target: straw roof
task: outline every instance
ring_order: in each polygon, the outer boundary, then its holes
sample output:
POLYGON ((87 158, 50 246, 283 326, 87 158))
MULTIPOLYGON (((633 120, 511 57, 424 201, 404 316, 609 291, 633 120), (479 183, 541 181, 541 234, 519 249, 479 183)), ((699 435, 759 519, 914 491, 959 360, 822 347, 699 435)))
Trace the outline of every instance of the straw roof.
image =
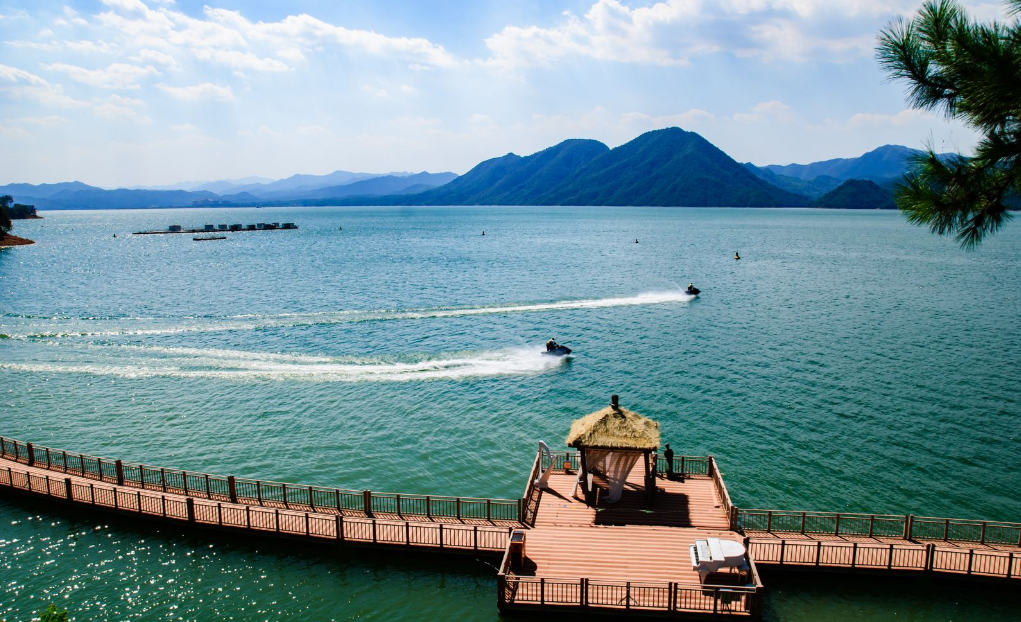
POLYGON ((659 423, 627 409, 610 406, 585 416, 573 422, 566 441, 570 447, 594 447, 612 449, 631 449, 638 450, 657 449, 660 442, 659 423))

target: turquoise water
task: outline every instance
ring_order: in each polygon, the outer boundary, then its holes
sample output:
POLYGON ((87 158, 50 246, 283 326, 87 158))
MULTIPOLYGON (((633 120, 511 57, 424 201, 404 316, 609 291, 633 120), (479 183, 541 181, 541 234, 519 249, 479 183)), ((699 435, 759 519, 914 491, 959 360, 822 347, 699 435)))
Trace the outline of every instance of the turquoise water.
MULTIPOLYGON (((1021 513, 1016 366, 1021 354, 1021 228, 1011 225, 972 254, 905 223, 898 213, 871 211, 486 207, 482 208, 324 208, 47 212, 45 220, 17 222, 17 232, 38 244, 0 251, 0 434, 59 447, 178 468, 353 488, 444 494, 519 497, 539 438, 560 447, 572 419, 604 405, 617 392, 624 405, 661 421, 664 439, 678 452, 717 455, 735 503, 741 506, 1017 520, 1021 513), (142 229, 269 221, 296 221, 300 230, 230 234, 225 241, 195 243, 190 235, 130 236, 142 229), (569 360, 548 360, 537 352, 551 335, 577 351, 569 360), (680 291, 692 280, 704 293, 693 301, 680 291)), ((76 619, 207 619, 216 614, 242 619, 496 619, 493 562, 468 558, 443 562, 258 546, 103 519, 65 516, 45 505, 0 498, 0 618, 19 620, 55 598, 77 612, 76 619)), ((779 620, 851 619, 890 620, 1013 619, 1020 601, 956 585, 852 586, 784 580, 769 598, 767 616, 779 620)))

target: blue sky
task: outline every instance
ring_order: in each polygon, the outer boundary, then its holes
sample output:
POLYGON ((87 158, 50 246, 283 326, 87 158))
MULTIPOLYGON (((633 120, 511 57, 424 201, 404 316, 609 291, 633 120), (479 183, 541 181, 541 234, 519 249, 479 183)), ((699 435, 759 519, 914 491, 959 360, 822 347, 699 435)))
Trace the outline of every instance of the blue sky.
MULTIPOLYGON (((595 138, 615 147, 646 131, 673 125, 698 132, 738 160, 769 164, 855 156, 887 142, 969 152, 976 136, 962 125, 905 107, 902 84, 887 82, 872 56, 877 31, 892 19, 918 10, 918 0, 674 0, 643 2, 620 0, 419 2, 399 1, 80 0, 65 3, 34 0, 0 0, 0 175, 0 183, 78 180, 107 187, 260 176, 277 178, 299 173, 467 170, 481 160, 510 152, 528 154, 568 138, 595 138)), ((1002 4, 975 0, 965 3, 979 19, 1002 18, 1002 4)))

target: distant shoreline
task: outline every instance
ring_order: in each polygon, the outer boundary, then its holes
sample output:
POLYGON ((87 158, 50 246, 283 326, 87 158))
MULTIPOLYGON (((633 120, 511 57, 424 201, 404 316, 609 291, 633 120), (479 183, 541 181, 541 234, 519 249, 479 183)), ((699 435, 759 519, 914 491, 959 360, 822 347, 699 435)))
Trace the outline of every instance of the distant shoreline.
POLYGON ((31 240, 12 235, 8 235, 0 239, 0 248, 20 246, 31 245, 36 243, 31 240))

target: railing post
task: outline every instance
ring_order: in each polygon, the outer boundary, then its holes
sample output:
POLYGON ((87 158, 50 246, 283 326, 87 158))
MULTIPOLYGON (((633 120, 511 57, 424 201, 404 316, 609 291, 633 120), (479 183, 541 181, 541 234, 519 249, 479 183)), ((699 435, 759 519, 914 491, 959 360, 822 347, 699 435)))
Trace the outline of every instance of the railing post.
POLYGON ((344 526, 343 515, 338 514, 335 519, 337 533, 339 541, 344 541, 344 526))
POLYGON ((540 604, 541 606, 545 604, 545 579, 543 576, 540 580, 540 604))
POLYGON ((943 539, 945 542, 949 540, 949 536, 950 520, 948 517, 944 522, 944 537, 943 539))
POLYGON ((166 510, 166 499, 165 495, 161 495, 161 505, 162 515, 165 519, 167 515, 166 510))
POLYGON ((245 506, 246 526, 247 529, 251 529, 250 506, 246 504, 245 506))
POLYGON ((680 462, 680 474, 682 478, 685 476, 685 457, 681 455, 680 462))
POLYGON ((926 557, 925 570, 931 572, 935 570, 935 544, 929 543, 931 544, 926 545, 926 557))
POLYGON ((373 544, 377 543, 377 524, 374 518, 371 522, 372 526, 372 534, 373 544))
POLYGON ((140 491, 136 491, 136 502, 138 510, 139 513, 143 513, 142 507, 141 504, 141 493, 140 491))
POLYGON ((402 509, 401 496, 398 492, 395 496, 396 496, 396 504, 397 514, 399 517, 402 516, 402 509))
POLYGON ((195 516, 195 512, 194 499, 189 496, 186 500, 187 518, 188 522, 194 523, 196 519, 195 516))
POLYGON ((287 493, 286 483, 281 483, 282 490, 283 502, 285 506, 285 508, 289 509, 289 503, 287 493))
POLYGON ((444 525, 443 523, 439 523, 439 547, 443 549, 444 543, 443 533, 444 529, 444 525))
POLYGON ((430 519, 431 519, 431 496, 427 494, 426 499, 426 517, 430 519))
POLYGON ((274 508, 275 522, 275 530, 278 534, 280 531, 280 525, 279 510, 278 508, 274 508))
POLYGON ((478 549, 478 526, 474 524, 473 529, 473 548, 476 552, 478 549))
POLYGON ((892 569, 893 564, 894 550, 894 544, 890 542, 889 547, 889 552, 887 569, 889 570, 892 569))
POLYGON ((719 596, 719 587, 713 587, 713 613, 714 615, 718 614, 719 596))
POLYGON ((371 491, 366 489, 367 490, 363 490, 363 509, 365 514, 369 517, 373 517, 372 506, 372 500, 371 491))
POLYGON ((785 554, 785 545, 786 541, 781 538, 780 545, 780 553, 778 562, 781 566, 784 562, 785 554))
POLYGON ((27 465, 29 466, 33 466, 35 461, 35 456, 34 447, 32 443, 26 443, 27 451, 27 456, 28 460, 27 465))
POLYGON ((456 501, 456 516, 459 521, 461 518, 461 498, 457 496, 456 501))
POLYGON ((210 480, 209 474, 204 474, 205 487, 207 499, 211 499, 210 480))
POLYGON ((14 441, 13 446, 14 444, 14 461, 16 462, 20 462, 20 455, 18 443, 17 441, 14 441))
POLYGON ((228 488, 228 492, 229 498, 232 503, 237 503, 238 501, 236 491, 236 484, 235 477, 231 475, 227 477, 228 488))
POLYGON ((587 590, 588 592, 587 578, 580 578, 579 595, 579 605, 583 607, 587 607, 587 590))
POLYGON ((491 499, 487 498, 486 503, 486 515, 487 521, 491 521, 491 499))
POLYGON ((912 535, 913 527, 913 514, 908 514, 910 515, 905 516, 905 525, 903 539, 910 540, 912 535))
POLYGON ((63 450, 62 449, 63 465, 63 472, 66 473, 68 469, 67 458, 67 452, 63 450))
POLYGON ((313 493, 313 487, 309 485, 308 489, 308 493, 309 505, 312 509, 314 511, 315 509, 313 493))
POLYGON ((772 511, 767 511, 767 530, 766 528, 767 533, 771 533, 772 513, 772 511))
POLYGON ((982 525, 980 543, 984 545, 986 536, 987 528, 987 523, 983 521, 982 525))
POLYGON ((46 457, 46 468, 49 470, 51 467, 51 460, 49 447, 45 449, 46 457))
POLYGON ((160 472, 161 476, 161 480, 162 492, 166 492, 167 490, 165 472, 165 468, 161 467, 160 472))
POLYGON ((222 503, 218 501, 217 506, 217 513, 218 523, 221 527, 223 525, 222 510, 222 503))
POLYGON ((967 574, 971 576, 973 568, 974 552, 975 550, 973 548, 969 550, 968 563, 967 574))
POLYGON ((305 511, 305 527, 306 537, 310 537, 310 520, 309 513, 305 511))
POLYGON ((262 506, 263 502, 261 492, 261 481, 257 479, 256 483, 257 491, 257 499, 260 506, 262 506))
POLYGON ((90 482, 89 486, 90 494, 90 500, 92 505, 95 505, 94 485, 90 482))
POLYGON ((1008 558, 1008 563, 1006 575, 1006 579, 1011 579, 1014 560, 1014 553, 1010 551, 1008 558))
POLYGON ((821 558, 821 554, 822 542, 821 540, 817 542, 817 548, 815 564, 817 568, 820 564, 821 558))
POLYGON ((874 523, 875 515, 871 515, 870 517, 869 530, 868 537, 871 538, 873 537, 874 529, 874 523))
POLYGON ((851 567, 852 569, 856 567, 856 560, 858 547, 858 543, 854 542, 852 546, 852 554, 851 567))
POLYGON ((835 519, 835 528, 834 535, 839 535, 840 521, 841 517, 840 513, 837 513, 835 519))
POLYGON ((411 545, 410 538, 410 523, 407 521, 405 521, 405 529, 406 541, 406 545, 409 546, 411 545))
POLYGON ((335 495, 336 509, 338 513, 338 516, 341 512, 341 508, 340 493, 339 489, 335 489, 335 495))
POLYGON ((65 495, 67 500, 73 501, 72 482, 71 478, 64 478, 65 486, 65 495))
POLYGON ((188 488, 188 475, 187 471, 182 471, 182 479, 184 495, 189 495, 188 488))
POLYGON ((124 483, 124 478, 123 463, 119 459, 115 461, 115 468, 117 484, 123 487, 124 483))

